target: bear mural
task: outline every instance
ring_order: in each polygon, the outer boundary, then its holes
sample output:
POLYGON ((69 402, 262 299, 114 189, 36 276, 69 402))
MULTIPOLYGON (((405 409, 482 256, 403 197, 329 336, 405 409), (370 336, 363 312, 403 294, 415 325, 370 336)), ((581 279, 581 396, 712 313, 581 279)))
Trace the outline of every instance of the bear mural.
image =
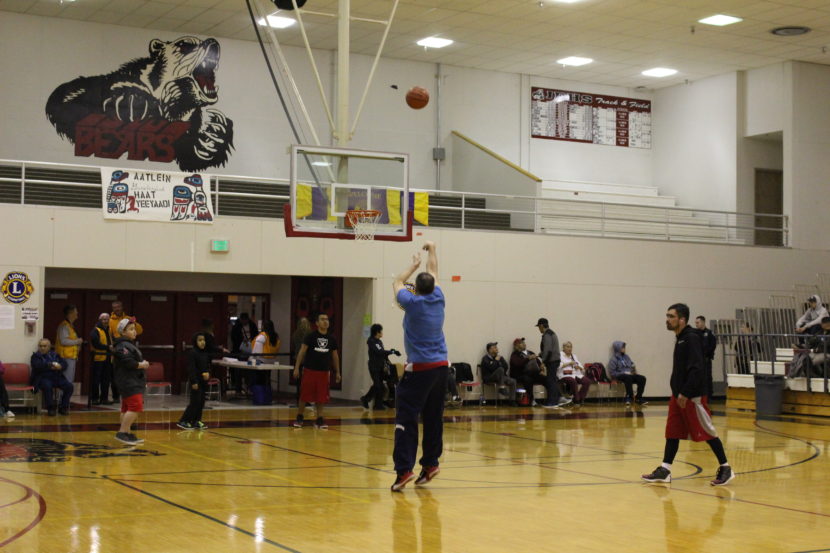
POLYGON ((56 87, 46 103, 46 115, 59 134, 75 144, 75 155, 117 159, 127 153, 127 159, 177 163, 182 171, 200 171, 210 167, 225 165, 233 148, 233 122, 219 110, 207 108, 218 101, 218 89, 215 82, 220 53, 219 43, 213 38, 202 40, 188 35, 169 42, 155 39, 149 43, 149 57, 134 59, 109 74, 78 78, 56 87))

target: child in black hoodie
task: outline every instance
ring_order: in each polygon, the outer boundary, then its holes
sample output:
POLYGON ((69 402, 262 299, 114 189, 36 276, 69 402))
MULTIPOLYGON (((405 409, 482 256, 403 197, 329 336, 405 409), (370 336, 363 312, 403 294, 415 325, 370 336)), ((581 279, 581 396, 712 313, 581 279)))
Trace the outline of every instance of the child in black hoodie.
POLYGON ((206 348, 206 338, 204 333, 196 333, 193 339, 193 349, 189 352, 188 365, 188 382, 190 386, 190 395, 189 404, 176 426, 185 430, 204 429, 208 427, 201 421, 205 400, 206 384, 210 377, 211 355, 206 348))

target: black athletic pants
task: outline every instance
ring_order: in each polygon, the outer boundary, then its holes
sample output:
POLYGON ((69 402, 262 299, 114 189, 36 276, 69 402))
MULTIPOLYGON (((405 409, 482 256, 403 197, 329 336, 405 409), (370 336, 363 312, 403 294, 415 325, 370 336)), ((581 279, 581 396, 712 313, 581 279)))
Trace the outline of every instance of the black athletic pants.
POLYGON ((180 420, 180 422, 187 422, 192 424, 201 421, 205 402, 205 391, 203 383, 199 383, 198 389, 193 389, 191 384, 190 386, 189 403, 180 420))
POLYGON ((438 466, 438 461, 443 449, 443 414, 448 366, 443 366, 434 369, 405 373, 397 387, 395 425, 395 439, 393 457, 396 473, 400 475, 413 469, 416 461, 419 434, 418 423, 420 416, 423 422, 422 456, 419 462, 423 467, 438 466))

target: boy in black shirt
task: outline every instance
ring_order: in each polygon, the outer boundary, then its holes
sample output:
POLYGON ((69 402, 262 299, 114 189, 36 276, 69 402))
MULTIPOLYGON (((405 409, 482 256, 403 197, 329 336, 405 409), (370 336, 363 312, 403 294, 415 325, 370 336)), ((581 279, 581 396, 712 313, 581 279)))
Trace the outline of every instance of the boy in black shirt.
POLYGON ((329 388, 329 371, 334 368, 337 383, 341 381, 340 363, 338 351, 338 345, 334 336, 328 333, 330 323, 327 314, 319 314, 316 320, 317 330, 307 335, 297 355, 293 374, 295 379, 299 378, 301 366, 303 370, 303 376, 297 414, 293 427, 302 428, 304 419, 303 414, 306 404, 311 402, 315 403, 316 415, 315 428, 327 429, 323 416, 324 405, 330 401, 329 388))

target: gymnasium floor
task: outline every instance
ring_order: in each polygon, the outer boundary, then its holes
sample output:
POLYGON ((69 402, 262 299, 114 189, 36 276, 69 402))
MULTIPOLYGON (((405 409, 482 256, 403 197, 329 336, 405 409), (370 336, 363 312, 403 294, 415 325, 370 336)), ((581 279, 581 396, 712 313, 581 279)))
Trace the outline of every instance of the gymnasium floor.
POLYGON ((376 416, 354 406, 330 408, 329 430, 289 427, 293 412, 284 407, 264 409, 214 409, 206 412, 207 432, 182 432, 174 426, 180 411, 163 409, 144 413, 138 433, 147 443, 130 449, 113 440, 117 418, 114 412, 74 412, 70 417, 20 416, 13 422, 0 425, 0 549, 8 553, 241 551, 446 553, 547 551, 682 552, 797 552, 830 551, 830 421, 806 418, 756 421, 744 414, 723 415, 723 405, 715 405, 715 421, 739 478, 723 489, 708 486, 716 465, 707 445, 682 442, 671 485, 642 485, 637 477, 660 463, 666 404, 653 404, 638 410, 592 404, 566 414, 530 408, 465 407, 447 412, 441 475, 423 490, 409 485, 402 494, 391 493, 392 412, 376 416))

